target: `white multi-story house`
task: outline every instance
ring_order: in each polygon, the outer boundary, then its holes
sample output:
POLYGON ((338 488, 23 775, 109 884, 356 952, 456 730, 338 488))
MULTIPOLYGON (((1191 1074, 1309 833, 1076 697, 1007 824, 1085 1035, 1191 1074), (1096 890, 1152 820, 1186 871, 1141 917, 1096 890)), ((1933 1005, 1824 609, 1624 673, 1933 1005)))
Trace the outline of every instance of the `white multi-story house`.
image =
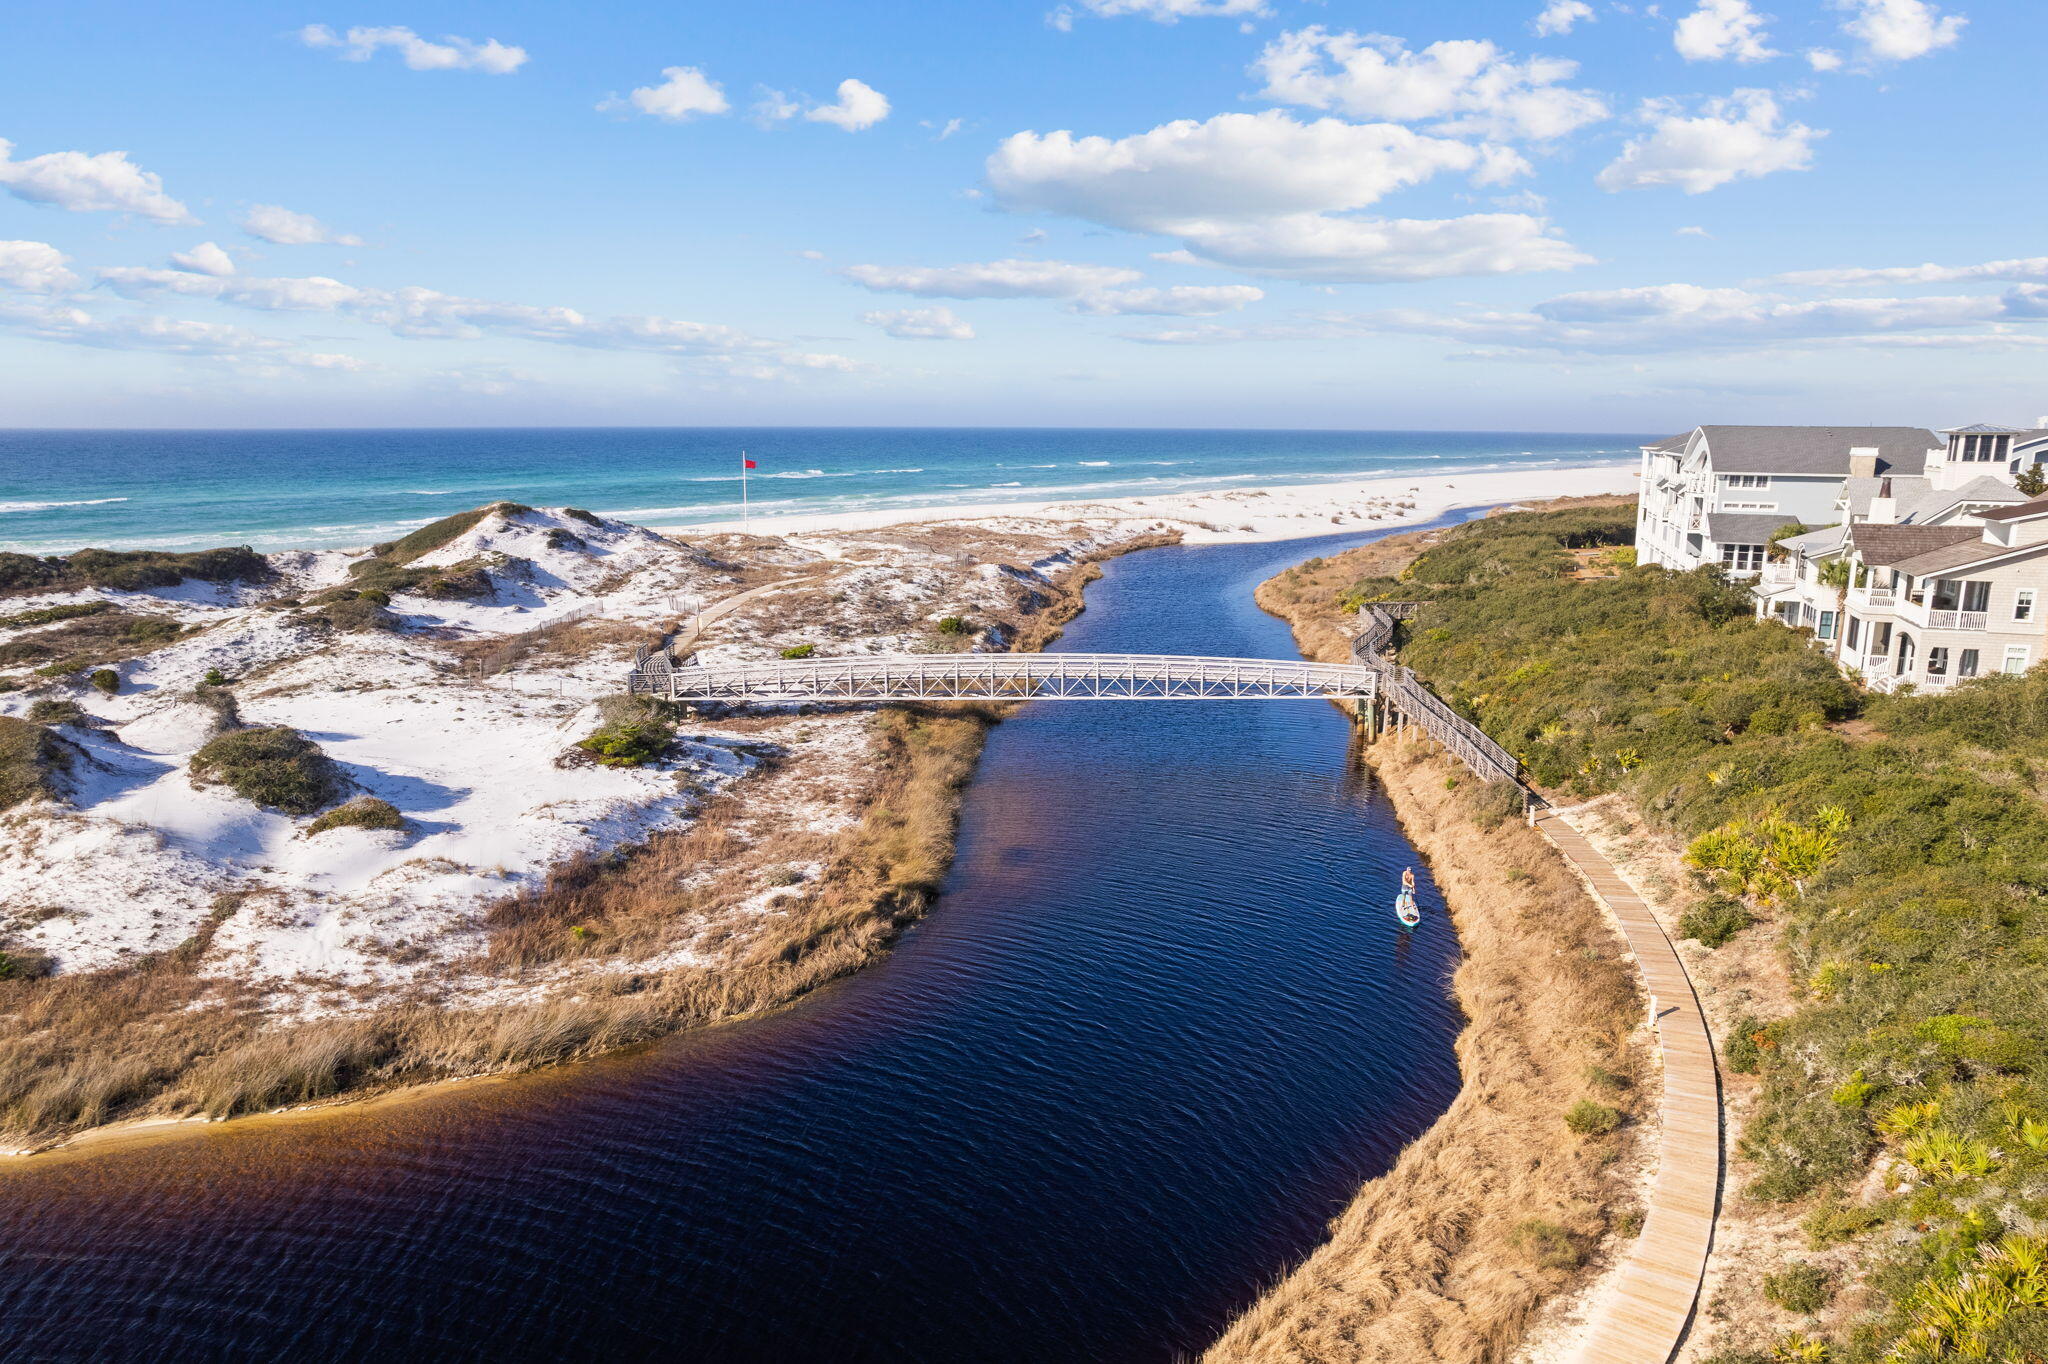
POLYGON ((2044 658, 2043 611, 2048 608, 2048 498, 2031 499, 2012 484, 2022 468, 2048 454, 2048 432, 1978 425, 1949 430, 1942 448, 1929 453, 1922 474, 1850 478, 1835 508, 1834 525, 1781 541, 1784 557, 1767 563, 1754 587, 1760 614, 1812 631, 1817 645, 1877 689, 1940 689, 1989 671, 2021 672, 2044 658))
POLYGON ((1923 476, 1930 453, 1938 457, 1942 443, 1930 430, 1906 427, 1713 426, 1703 426, 1642 448, 1636 549, 1638 561, 1684 571, 1715 563, 1733 576, 1753 576, 1763 567, 1771 535, 1789 524, 1820 526, 1838 520, 1837 507, 1850 480, 1923 476))

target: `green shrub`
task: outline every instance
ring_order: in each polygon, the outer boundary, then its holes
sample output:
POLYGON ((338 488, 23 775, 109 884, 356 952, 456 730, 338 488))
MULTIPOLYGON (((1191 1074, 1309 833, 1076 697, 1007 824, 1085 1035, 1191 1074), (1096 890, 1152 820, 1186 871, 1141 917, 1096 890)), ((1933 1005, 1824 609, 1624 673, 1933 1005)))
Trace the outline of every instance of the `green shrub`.
POLYGON ((315 742, 287 726, 266 726, 232 730, 215 736, 195 753, 188 764, 196 785, 222 784, 254 804, 301 816, 310 815, 335 801, 346 787, 339 770, 315 742))
POLYGON ((604 525, 603 519, 586 510, 574 507, 564 507, 562 511, 563 515, 581 521, 594 527, 600 527, 604 525))
POLYGON ((1762 1290, 1767 1301, 1787 1311, 1807 1315, 1814 1315, 1827 1305, 1834 1293, 1832 1276, 1819 1266, 1801 1262, 1791 1262, 1780 1272, 1764 1276, 1762 1290))
POLYGON ((218 668, 210 668, 203 678, 203 685, 207 687, 227 687, 230 683, 230 679, 218 668))
POLYGON ((119 691, 120 683, 120 676, 115 670, 102 668, 94 671, 90 674, 89 681, 94 688, 107 695, 112 695, 119 691))
POLYGON ((630 767, 643 765, 660 757, 669 746, 674 732, 666 725, 650 721, 607 724, 579 742, 577 746, 595 755, 601 765, 616 767, 630 767))
POLYGON ((346 827, 376 830, 404 830, 407 822, 397 809, 387 802, 374 796, 363 795, 354 798, 319 815, 306 829, 307 835, 315 835, 334 828, 346 827))
POLYGON ((1738 1074, 1757 1074, 1760 1069, 1765 1046, 1772 1043, 1765 1025, 1753 1016, 1745 1016, 1739 1020, 1723 1042, 1723 1054, 1730 1070, 1738 1074))
POLYGON ((1529 1219, 1518 1224, 1511 1233, 1511 1242, 1539 1267, 1557 1270, 1575 1270, 1583 1261, 1583 1254, 1565 1228, 1554 1223, 1539 1219, 1529 1219))
POLYGON ((780 651, 780 658, 794 660, 810 658, 814 656, 816 648, 815 644, 807 643, 785 648, 780 651))
POLYGON ((972 625, 963 617, 955 615, 942 618, 936 624, 937 633, 948 636, 963 636, 972 633, 972 625))
POLYGON ((30 799, 53 797, 56 793, 54 778, 69 767, 72 749, 44 725, 14 716, 0 716, 0 811, 30 799))
POLYGON ((111 602, 99 600, 86 602, 63 604, 0 616, 0 628, 11 628, 54 623, 93 616, 114 609, 111 602))
POLYGON ((54 961, 45 954, 27 949, 13 948, 0 951, 0 980, 17 980, 36 979, 49 975, 54 969, 54 961))
POLYGON ((1838 1195, 1825 1202, 1800 1222, 1812 1249, 1821 1250, 1855 1239, 1882 1225, 1887 1217, 1886 1205, 1865 1206, 1845 1203, 1838 1195))
POLYGON ((1606 1135, 1615 1131, 1621 1126, 1621 1115, 1618 1110, 1590 1099, 1581 1098, 1565 1112, 1564 1120, 1567 1127, 1578 1136, 1606 1135))
POLYGON ((31 704, 26 717, 32 723, 49 726, 84 723, 89 717, 86 712, 74 701, 67 699, 40 699, 31 704))
MULTIPOLYGON (((512 502, 498 502, 448 516, 416 530, 394 542, 378 546, 374 559, 389 565, 403 565, 443 547, 469 531, 493 514, 515 515, 530 512, 532 508, 512 502)), ((351 566, 351 572, 360 574, 370 565, 359 563, 351 566)))
POLYGON ((397 631, 401 619, 366 594, 330 602, 308 613, 307 619, 325 624, 330 628, 343 633, 362 633, 374 631, 397 631))
POLYGON ((1693 939, 1710 948, 1718 948, 1742 931, 1754 925, 1756 919, 1739 900, 1728 896, 1712 896, 1700 902, 1682 916, 1679 926, 1682 937, 1693 939))

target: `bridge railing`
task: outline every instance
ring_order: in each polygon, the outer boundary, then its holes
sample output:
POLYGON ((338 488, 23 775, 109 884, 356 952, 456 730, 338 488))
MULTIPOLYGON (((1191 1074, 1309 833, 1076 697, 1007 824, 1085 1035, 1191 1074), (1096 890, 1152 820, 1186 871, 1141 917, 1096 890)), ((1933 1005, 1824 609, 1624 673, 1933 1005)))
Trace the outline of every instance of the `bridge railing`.
POLYGON ((1413 670, 1395 663, 1383 655, 1393 638, 1397 621, 1413 618, 1424 602, 1381 602, 1362 605, 1358 613, 1361 625, 1351 647, 1353 661, 1380 676, 1379 694, 1485 780, 1507 780, 1522 788, 1529 800, 1542 800, 1523 783, 1519 761, 1475 725, 1424 686, 1413 670))
POLYGON ((993 653, 989 654, 875 655, 672 667, 658 653, 639 658, 629 688, 678 700, 729 701, 919 699, 1369 699, 1379 687, 1379 674, 1357 665, 1198 656, 993 653))

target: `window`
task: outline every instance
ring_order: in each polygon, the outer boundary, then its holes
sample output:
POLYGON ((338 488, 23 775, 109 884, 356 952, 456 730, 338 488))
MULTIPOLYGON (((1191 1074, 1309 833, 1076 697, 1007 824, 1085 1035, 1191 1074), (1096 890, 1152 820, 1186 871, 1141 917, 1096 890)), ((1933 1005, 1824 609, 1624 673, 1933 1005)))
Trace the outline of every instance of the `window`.
POLYGON ((1723 476, 1724 486, 1733 489, 1767 489, 1770 485, 1770 476, 1755 474, 1731 474, 1723 476))
POLYGON ((1854 651, 1858 644, 1861 631, 1861 620, 1850 615, 1847 619, 1845 642, 1847 649, 1854 651))
POLYGON ((1957 674, 1958 678, 1971 678, 1977 675, 1979 668, 1979 651, 1975 649, 1963 649, 1959 656, 1957 674))
POLYGON ((1962 583, 1961 610, 1968 612, 1986 612, 1988 608, 1990 583, 1984 580, 1972 580, 1962 583))
POLYGON ((1723 501, 1720 508, 1725 511, 1774 512, 1778 509, 1778 504, 1774 502, 1732 501, 1723 501))
POLYGON ((1896 673, 1900 676, 1905 676, 1911 673, 1915 665, 1916 657, 1916 644, 1911 636, 1903 632, 1897 634, 1896 673))
POLYGON ((2005 649, 2003 664, 2003 671, 2011 675, 2025 672, 2028 664, 2029 650, 2028 646, 2014 645, 2005 649))
POLYGON ((1947 647, 1938 646, 1929 648, 1927 655, 1926 672, 1929 677, 1945 677, 1948 671, 1949 651, 1947 647))
POLYGON ((1758 570, 1763 564, 1765 547, 1760 544, 1729 544, 1720 546, 1722 567, 1732 572, 1750 572, 1758 570))
POLYGON ((2031 621, 2034 615, 2036 588, 2021 588, 2016 591, 2013 609, 2013 620, 2022 622, 2031 621))
POLYGON ((1835 636, 1837 624, 1837 613, 1830 610, 1820 611, 1817 637, 1822 640, 1832 640, 1835 636))

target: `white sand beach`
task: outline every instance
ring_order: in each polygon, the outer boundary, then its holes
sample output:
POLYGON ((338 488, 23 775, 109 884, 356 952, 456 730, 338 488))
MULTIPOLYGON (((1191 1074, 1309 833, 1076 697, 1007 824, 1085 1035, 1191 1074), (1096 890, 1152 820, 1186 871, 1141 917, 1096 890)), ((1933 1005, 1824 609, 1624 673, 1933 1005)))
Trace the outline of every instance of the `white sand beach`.
POLYGON ((684 524, 650 522, 650 528, 670 534, 700 535, 751 530, 754 534, 781 536, 861 530, 915 523, 1031 519, 1102 521, 1112 519, 1182 523, 1187 543, 1281 540, 1429 521, 1455 508, 1573 496, 1627 493, 1635 490, 1636 465, 1631 461, 1589 468, 1509 471, 1438 477, 1396 476, 1373 480, 1230 489, 1080 501, 1016 502, 781 516, 684 524))

